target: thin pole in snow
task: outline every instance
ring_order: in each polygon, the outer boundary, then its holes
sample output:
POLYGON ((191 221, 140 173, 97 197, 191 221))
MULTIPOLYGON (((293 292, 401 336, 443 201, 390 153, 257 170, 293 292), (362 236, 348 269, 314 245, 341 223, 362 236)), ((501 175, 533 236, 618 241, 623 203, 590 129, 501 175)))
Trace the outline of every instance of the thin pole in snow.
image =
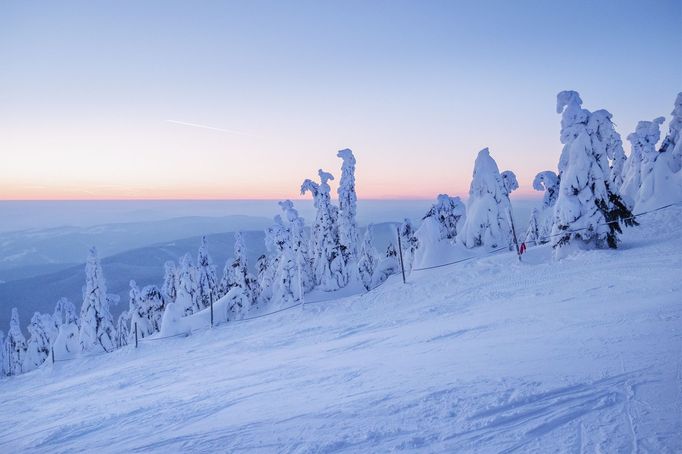
POLYGON ((517 237, 512 213, 510 208, 509 213, 509 215, 511 227, 512 229, 513 239, 515 246, 517 254, 518 260, 521 261, 521 252, 519 246, 517 237))
POLYGON ((214 325, 214 320, 213 301, 213 297, 211 294, 210 299, 210 322, 212 328, 214 325))
POLYGON ((137 322, 134 323, 135 335, 135 348, 138 348, 138 329, 137 322))
POLYGON ((399 227, 397 228, 397 232, 399 251, 399 255, 402 274, 403 283, 405 284, 406 282, 404 266, 403 261, 403 257, 401 241, 401 237, 399 227))
POLYGON ((51 349, 51 356, 52 364, 56 363, 55 362, 54 348, 52 346, 51 349))

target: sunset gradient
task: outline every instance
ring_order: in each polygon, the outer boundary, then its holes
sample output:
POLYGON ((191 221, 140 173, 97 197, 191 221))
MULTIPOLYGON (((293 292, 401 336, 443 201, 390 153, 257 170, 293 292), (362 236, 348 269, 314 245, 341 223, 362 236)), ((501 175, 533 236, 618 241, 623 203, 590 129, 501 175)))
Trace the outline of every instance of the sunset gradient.
POLYGON ((679 38, 682 1, 656 1, 656 8, 640 8, 640 2, 438 2, 366 1, 302 2, 12 2, 0 4, 0 199, 273 199, 298 197, 299 184, 322 168, 339 176, 338 149, 352 148, 357 158, 358 195, 362 198, 431 198, 441 192, 466 195, 477 151, 489 147, 501 170, 514 170, 521 184, 520 195, 533 195, 530 184, 536 172, 556 168, 561 146, 554 98, 561 89, 578 89, 588 109, 608 108, 623 138, 634 129, 636 121, 669 114, 682 80, 682 42, 679 38))

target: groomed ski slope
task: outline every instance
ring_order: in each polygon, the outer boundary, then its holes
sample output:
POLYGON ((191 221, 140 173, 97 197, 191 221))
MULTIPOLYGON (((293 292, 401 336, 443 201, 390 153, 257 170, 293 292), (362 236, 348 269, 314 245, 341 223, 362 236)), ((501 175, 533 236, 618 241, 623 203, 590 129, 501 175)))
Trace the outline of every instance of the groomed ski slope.
POLYGON ((151 342, 102 356, 61 363, 0 382, 0 452, 391 452, 680 452, 682 448, 682 209, 674 207, 641 218, 641 227, 626 230, 621 249, 583 252, 559 262, 548 262, 550 248, 531 249, 520 264, 511 253, 413 274, 405 286, 397 275, 371 293, 298 308, 258 320, 222 326, 181 338, 151 342))

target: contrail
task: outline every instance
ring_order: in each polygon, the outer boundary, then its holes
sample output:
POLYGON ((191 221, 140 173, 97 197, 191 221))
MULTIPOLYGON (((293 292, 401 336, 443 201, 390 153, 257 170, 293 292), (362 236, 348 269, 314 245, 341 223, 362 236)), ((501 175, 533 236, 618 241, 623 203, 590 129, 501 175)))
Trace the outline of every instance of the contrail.
POLYGON ((200 128, 224 132, 231 134, 251 136, 251 134, 244 132, 235 130, 219 128, 210 126, 187 122, 174 120, 165 120, 168 122, 181 125, 200 128))

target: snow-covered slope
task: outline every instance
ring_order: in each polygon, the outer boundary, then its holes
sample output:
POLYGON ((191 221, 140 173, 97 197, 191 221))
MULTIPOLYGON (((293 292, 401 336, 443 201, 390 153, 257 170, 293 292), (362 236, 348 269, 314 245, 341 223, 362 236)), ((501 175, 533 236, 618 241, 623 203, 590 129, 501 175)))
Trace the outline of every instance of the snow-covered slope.
POLYGON ((641 218, 642 226, 626 231, 621 249, 583 252, 559 262, 549 262, 550 249, 543 247, 530 250, 520 264, 510 252, 448 267, 413 273, 405 286, 397 275, 374 291, 199 332, 189 337, 149 342, 106 355, 63 362, 0 381, 0 452, 236 452, 385 452, 390 451, 475 452, 680 452, 682 445, 682 208, 675 207, 641 218))

